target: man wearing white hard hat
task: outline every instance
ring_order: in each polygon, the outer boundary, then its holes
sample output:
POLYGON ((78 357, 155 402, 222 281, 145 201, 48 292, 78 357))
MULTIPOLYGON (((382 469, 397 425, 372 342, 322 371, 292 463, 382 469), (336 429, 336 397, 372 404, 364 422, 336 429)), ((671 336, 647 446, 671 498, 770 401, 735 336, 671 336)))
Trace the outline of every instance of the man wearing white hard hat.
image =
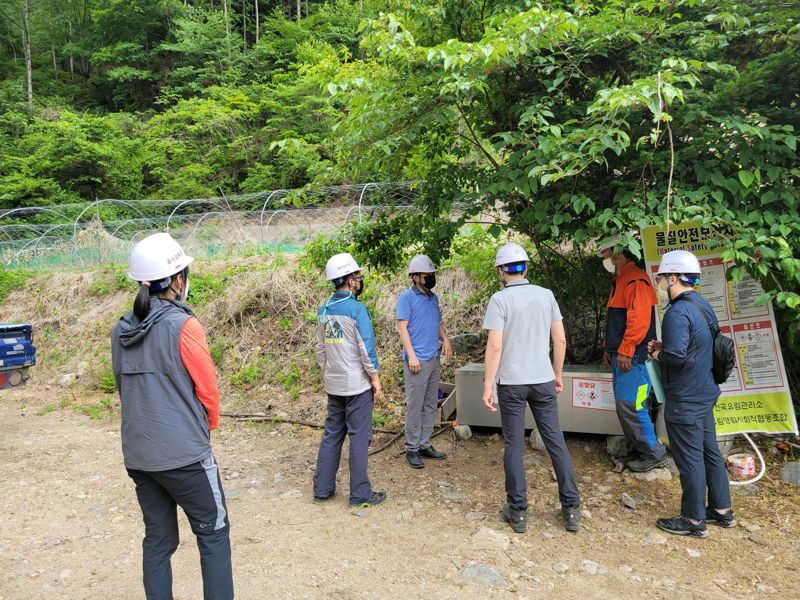
POLYGON ((529 256, 519 244, 509 243, 498 249, 495 262, 504 289, 494 294, 490 299, 483 326, 489 332, 486 351, 483 402, 488 410, 495 412, 499 405, 504 441, 504 463, 506 500, 500 515, 516 533, 527 531, 527 488, 523 459, 525 432, 525 409, 529 406, 553 464, 566 531, 577 532, 580 528, 580 498, 573 470, 572 462, 558 419, 557 393, 563 390, 562 372, 566 349, 566 338, 560 310, 553 294, 550 290, 532 284, 525 278, 529 256), (550 340, 553 344, 553 356, 550 360, 550 340), (495 383, 497 387, 497 405, 494 394, 495 383))
POLYGON ((132 311, 121 318, 112 332, 112 366, 121 402, 121 432, 124 463, 136 486, 136 492, 145 523, 145 536, 143 542, 143 579, 146 598, 151 599, 172 598, 171 556, 179 545, 179 533, 176 506, 182 507, 197 538, 205 598, 230 599, 234 597, 227 507, 217 465, 211 449, 210 432, 219 426, 219 397, 214 366, 201 325, 185 303, 189 289, 188 270, 193 260, 169 234, 158 232, 140 241, 131 252, 129 276, 140 284, 132 311))
POLYGON ((647 356, 647 344, 656 338, 655 321, 656 295, 645 271, 637 266, 633 254, 626 248, 618 248, 621 238, 617 235, 600 243, 599 252, 605 268, 614 275, 607 305, 607 317, 604 362, 611 367, 616 410, 629 450, 623 462, 631 471, 643 472, 667 465, 666 449, 658 439, 648 410, 647 401, 652 387, 645 364, 647 356))
POLYGON ((412 281, 411 287, 400 295, 396 304, 397 329, 402 343, 402 356, 404 364, 404 380, 406 404, 405 445, 407 463, 413 468, 424 468, 424 459, 442 460, 446 458, 445 453, 436 450, 430 442, 438 405, 438 392, 441 373, 440 348, 448 361, 452 356, 452 348, 441 321, 441 315, 438 296, 432 291, 436 284, 436 267, 427 255, 417 255, 410 261, 408 273, 412 281))
POLYGON ((349 437, 350 506, 375 506, 385 501, 386 493, 373 491, 368 475, 368 452, 372 434, 372 417, 374 402, 380 398, 381 388, 374 333, 368 309, 358 300, 364 285, 360 267, 349 253, 341 253, 330 258, 326 266, 326 278, 335 286, 335 292, 318 310, 316 356, 323 374, 324 386, 328 396, 326 420, 313 479, 315 502, 324 502, 332 498, 336 490, 336 478, 345 437, 349 437))
POLYGON ((665 253, 657 272, 658 292, 670 305, 664 315, 660 341, 651 341, 648 346, 649 357, 660 363, 665 399, 664 413, 671 452, 680 475, 682 489, 681 512, 678 517, 657 519, 657 527, 672 534, 704 538, 708 536, 706 522, 729 528, 736 525, 732 510, 728 476, 717 442, 716 427, 713 410, 721 391, 713 376, 713 339, 711 328, 718 330, 717 318, 711 306, 694 289, 702 274, 698 259, 691 253, 681 249, 665 253))

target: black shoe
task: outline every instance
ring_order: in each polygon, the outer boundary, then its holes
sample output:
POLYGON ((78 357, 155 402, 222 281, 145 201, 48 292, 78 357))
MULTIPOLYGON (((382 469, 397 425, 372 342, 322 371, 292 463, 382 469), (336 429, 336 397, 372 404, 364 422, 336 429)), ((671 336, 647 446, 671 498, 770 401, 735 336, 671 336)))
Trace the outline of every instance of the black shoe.
POLYGON ((629 451, 626 455, 619 459, 619 461, 626 465, 630 462, 642 459, 642 455, 635 451, 629 451))
POLYGON ((671 534, 704 538, 708 537, 708 531, 704 522, 695 525, 690 522, 689 519, 683 516, 672 518, 665 518, 657 519, 656 524, 658 528, 671 534))
POLYGON ((525 533, 527 530, 527 511, 514 509, 506 502, 501 509, 501 518, 510 525, 511 529, 516 533, 525 533))
POLYGON ((720 513, 715 509, 708 507, 706 510, 706 524, 714 524, 724 528, 732 528, 736 526, 737 522, 733 514, 732 510, 730 510, 726 513, 720 513))
POLYGON ((406 451, 406 461, 412 468, 419 469, 424 468, 424 463, 422 459, 420 451, 406 451))
POLYGON ((335 495, 335 491, 325 496, 319 496, 315 494, 313 497, 313 502, 319 504, 323 503, 330 499, 335 495))
POLYGON ((350 506, 352 508, 365 508, 377 506, 381 504, 386 500, 387 496, 386 492, 373 492, 373 493, 370 499, 366 501, 358 503, 351 503, 350 506))
POLYGON ((646 472, 656 468, 661 468, 665 467, 669 464, 669 460, 666 456, 661 459, 650 459, 642 458, 628 462, 626 466, 631 472, 646 472))
POLYGON ((437 460, 444 460, 446 457, 446 453, 436 450, 432 445, 427 448, 421 448, 419 451, 419 455, 423 458, 427 458, 437 460))
POLYGON ((564 506, 562 509, 562 513, 565 523, 565 529, 571 532, 575 532, 579 531, 581 519, 579 507, 568 507, 564 506))

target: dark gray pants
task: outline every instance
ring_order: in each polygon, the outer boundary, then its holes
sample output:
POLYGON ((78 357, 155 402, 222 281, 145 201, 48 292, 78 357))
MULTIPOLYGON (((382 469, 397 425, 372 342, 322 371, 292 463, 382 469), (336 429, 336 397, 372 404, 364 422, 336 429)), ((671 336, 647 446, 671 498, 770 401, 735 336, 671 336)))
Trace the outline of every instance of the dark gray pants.
POLYGON ((525 407, 530 406, 535 422, 550 456, 557 480, 560 501, 562 506, 577 507, 581 503, 573 470, 572 461, 563 436, 558 418, 557 400, 554 381, 539 384, 517 385, 497 385, 497 392, 505 447, 504 458, 505 483, 508 503, 515 510, 524 510, 528 508, 527 486, 523 462, 525 438, 525 407))
POLYGON ((234 598, 228 516, 224 495, 216 463, 212 455, 203 461, 176 469, 154 472, 128 469, 128 473, 135 483, 137 496, 145 522, 145 536, 143 542, 143 581, 147 600, 169 600, 173 599, 171 559, 179 544, 177 505, 182 508, 196 537, 200 556, 205 600, 226 600, 234 598))
POLYGON ((709 506, 716 509, 731 508, 731 499, 728 476, 717 442, 716 428, 713 413, 714 402, 703 403, 683 402, 667 399, 665 406, 665 420, 672 456, 679 472, 682 489, 681 508, 681 515, 696 520, 706 520, 706 489, 709 506))
POLYGON ((435 422, 437 412, 439 383, 441 375, 441 360, 437 357, 426 361, 420 361, 420 371, 416 374, 411 373, 407 361, 404 362, 404 380, 406 405, 405 439, 405 451, 416 451, 430 446, 430 438, 435 422))
POLYGON ((315 496, 324 497, 332 495, 336 488, 336 476, 340 462, 342 446, 346 436, 349 436, 350 504, 359 504, 372 498, 372 490, 368 475, 368 452, 372 434, 373 393, 371 389, 354 396, 339 396, 328 394, 328 412, 318 455, 316 469, 313 479, 315 496))

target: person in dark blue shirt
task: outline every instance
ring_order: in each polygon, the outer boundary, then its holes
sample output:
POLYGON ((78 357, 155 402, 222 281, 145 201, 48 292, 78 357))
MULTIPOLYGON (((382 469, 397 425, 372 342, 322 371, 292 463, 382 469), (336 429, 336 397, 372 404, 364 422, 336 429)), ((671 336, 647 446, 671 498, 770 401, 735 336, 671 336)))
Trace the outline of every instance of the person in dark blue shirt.
POLYGON ((700 279, 701 270, 698 259, 690 252, 677 250, 665 253, 658 270, 657 283, 659 293, 670 305, 663 318, 661 341, 652 341, 647 345, 650 358, 660 363, 662 382, 665 394, 665 420, 671 451, 680 475, 682 490, 681 513, 678 517, 657 519, 656 525, 668 533, 704 538, 708 536, 706 522, 730 528, 737 525, 732 512, 728 476, 718 446, 713 409, 721 392, 712 375, 713 357, 713 340, 706 317, 717 323, 713 308, 693 289, 700 279), (708 489, 708 506, 704 503, 708 489))

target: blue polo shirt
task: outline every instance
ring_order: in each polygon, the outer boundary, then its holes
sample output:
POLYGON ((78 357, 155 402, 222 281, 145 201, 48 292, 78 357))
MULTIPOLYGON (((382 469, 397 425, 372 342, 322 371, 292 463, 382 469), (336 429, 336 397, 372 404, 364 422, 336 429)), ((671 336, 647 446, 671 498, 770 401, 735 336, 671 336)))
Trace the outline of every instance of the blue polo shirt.
MULTIPOLYGON (((433 291, 426 294, 418 289, 415 284, 409 289, 403 292, 398 298, 396 306, 396 320, 408 321, 408 330, 412 346, 417 357, 421 361, 429 360, 439 356, 439 332, 441 320, 438 297, 433 291)), ((403 361, 407 360, 407 354, 403 347, 402 354, 403 361)))

